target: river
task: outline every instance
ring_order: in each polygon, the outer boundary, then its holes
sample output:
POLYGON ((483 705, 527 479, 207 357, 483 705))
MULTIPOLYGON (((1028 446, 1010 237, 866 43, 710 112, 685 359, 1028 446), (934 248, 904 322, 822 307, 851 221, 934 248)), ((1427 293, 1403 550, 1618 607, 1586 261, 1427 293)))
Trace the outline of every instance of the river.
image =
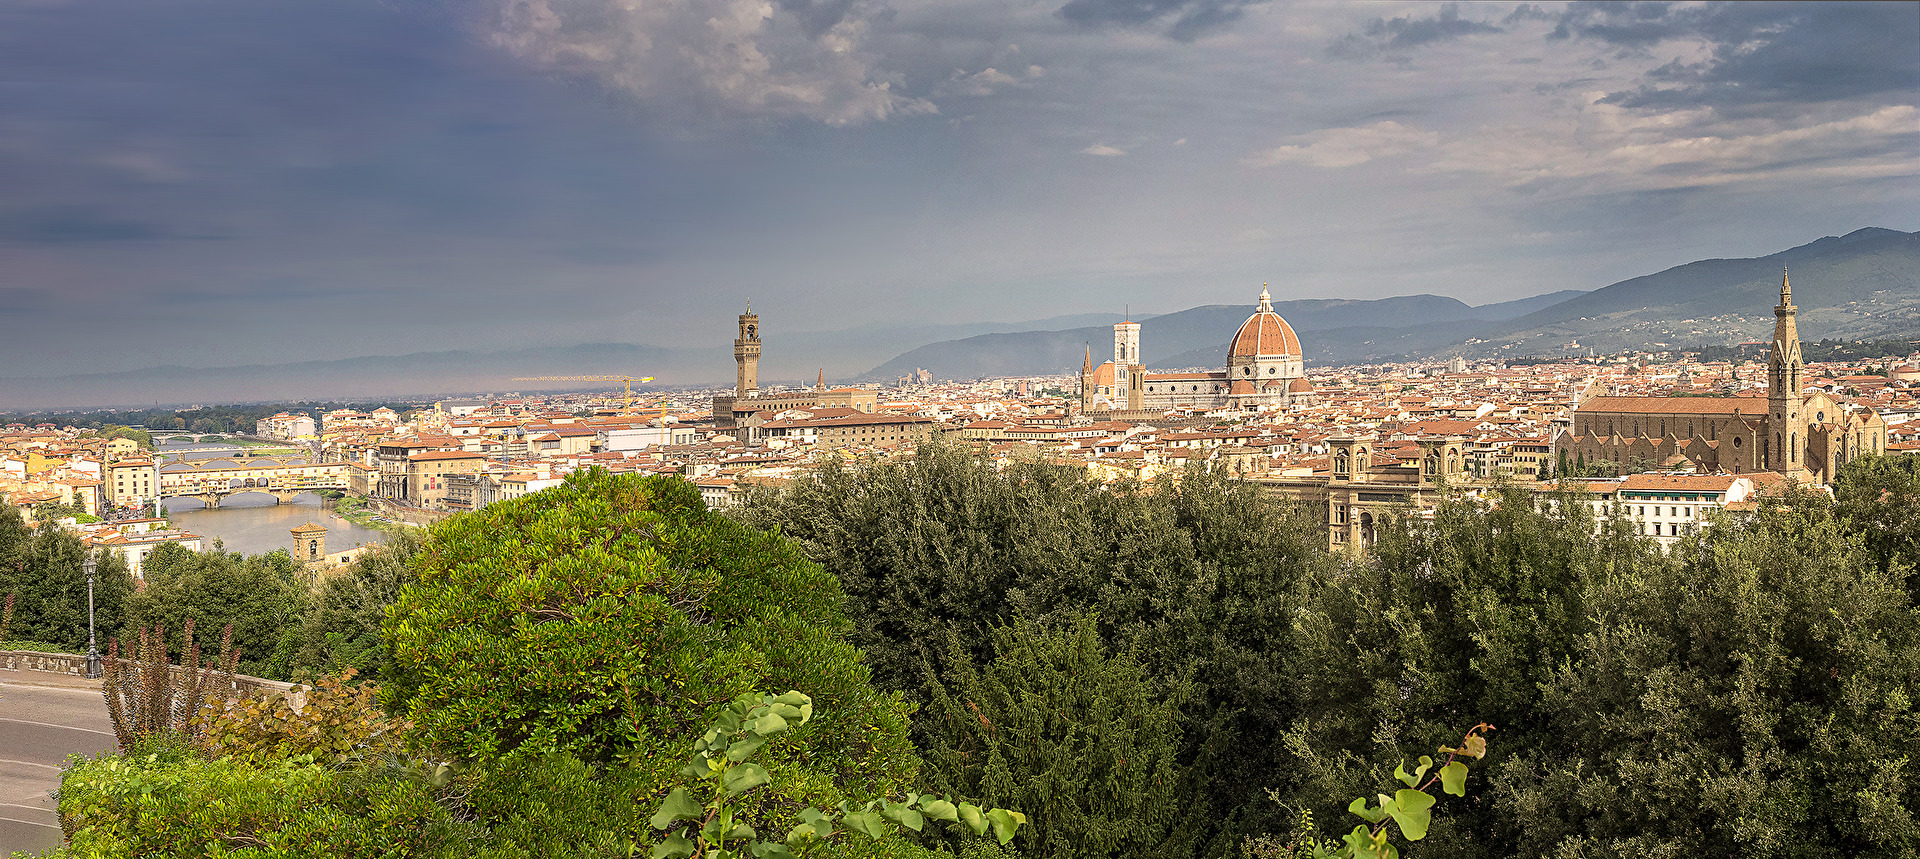
POLYGON ((271 497, 255 493, 246 493, 225 497, 218 509, 208 509, 196 498, 174 498, 165 502, 170 517, 178 527, 206 538, 206 546, 211 550, 213 540, 218 538, 226 551, 256 554, 292 548, 291 528, 310 522, 327 527, 326 546, 328 551, 338 551, 366 543, 384 543, 389 540, 383 532, 359 526, 321 508, 319 496, 308 494, 297 496, 289 503, 275 504, 271 497))

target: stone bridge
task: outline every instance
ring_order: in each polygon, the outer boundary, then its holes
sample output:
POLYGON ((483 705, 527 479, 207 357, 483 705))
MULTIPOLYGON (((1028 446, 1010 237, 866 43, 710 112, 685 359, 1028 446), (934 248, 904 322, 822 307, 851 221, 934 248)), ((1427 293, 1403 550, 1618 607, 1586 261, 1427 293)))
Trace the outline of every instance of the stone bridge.
POLYGON ((162 498, 190 497, 200 499, 211 508, 217 508, 223 498, 234 494, 255 492, 274 497, 277 503, 284 503, 301 494, 322 490, 346 491, 349 487, 348 465, 344 463, 310 463, 298 457, 260 457, 205 460, 185 460, 166 463, 158 468, 159 493, 162 498))

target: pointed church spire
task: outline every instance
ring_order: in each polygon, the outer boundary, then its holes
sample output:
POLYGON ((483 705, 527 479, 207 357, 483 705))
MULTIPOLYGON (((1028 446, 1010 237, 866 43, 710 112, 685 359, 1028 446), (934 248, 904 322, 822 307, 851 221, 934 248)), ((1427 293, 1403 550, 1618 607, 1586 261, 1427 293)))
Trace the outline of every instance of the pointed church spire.
POLYGON ((1769 394, 1772 399, 1783 401, 1789 399, 1797 400, 1801 397, 1804 366, 1795 317, 1797 308, 1792 301, 1787 271, 1783 268, 1780 304, 1775 308, 1776 327, 1769 357, 1769 394))
POLYGON ((1094 371, 1091 361, 1090 343, 1087 347, 1086 356, 1084 361, 1082 370, 1083 374, 1090 374, 1094 371))
POLYGON ((819 374, 817 385, 817 390, 823 391, 825 390, 824 377, 824 369, 821 367, 819 374))

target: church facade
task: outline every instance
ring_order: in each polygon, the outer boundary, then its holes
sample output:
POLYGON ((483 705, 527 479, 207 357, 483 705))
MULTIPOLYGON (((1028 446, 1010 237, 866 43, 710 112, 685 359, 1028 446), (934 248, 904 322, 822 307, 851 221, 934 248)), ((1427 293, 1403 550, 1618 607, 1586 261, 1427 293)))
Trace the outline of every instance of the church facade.
POLYGON ((1089 350, 1082 369, 1080 405, 1083 412, 1134 411, 1163 411, 1178 407, 1255 412, 1265 409, 1282 409, 1310 401, 1314 390, 1305 377, 1303 355, 1298 338, 1286 320, 1273 311, 1269 293, 1263 287, 1256 311, 1238 328, 1228 346, 1224 371, 1185 373, 1150 373, 1139 360, 1140 324, 1127 321, 1115 325, 1114 360, 1094 367, 1089 350))
POLYGON ((1870 409, 1842 404, 1823 393, 1805 394, 1804 368, 1789 283, 1784 271, 1770 355, 1768 397, 1594 397, 1575 407, 1571 427, 1554 441, 1555 457, 1571 463, 1605 461, 1662 468, 1693 467, 1698 470, 1736 474, 1765 471, 1777 472, 1805 483, 1828 483, 1846 462, 1860 455, 1884 453, 1888 442, 1886 421, 1870 409))

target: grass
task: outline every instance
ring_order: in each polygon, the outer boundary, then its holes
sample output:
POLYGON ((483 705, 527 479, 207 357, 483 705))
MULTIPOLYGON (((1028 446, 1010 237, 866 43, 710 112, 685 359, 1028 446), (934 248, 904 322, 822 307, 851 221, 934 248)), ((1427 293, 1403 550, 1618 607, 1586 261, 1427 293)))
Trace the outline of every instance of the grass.
POLYGON ((8 640, 0 642, 0 651, 24 651, 71 655, 85 655, 77 651, 70 651, 63 645, 45 642, 26 640, 8 640))

